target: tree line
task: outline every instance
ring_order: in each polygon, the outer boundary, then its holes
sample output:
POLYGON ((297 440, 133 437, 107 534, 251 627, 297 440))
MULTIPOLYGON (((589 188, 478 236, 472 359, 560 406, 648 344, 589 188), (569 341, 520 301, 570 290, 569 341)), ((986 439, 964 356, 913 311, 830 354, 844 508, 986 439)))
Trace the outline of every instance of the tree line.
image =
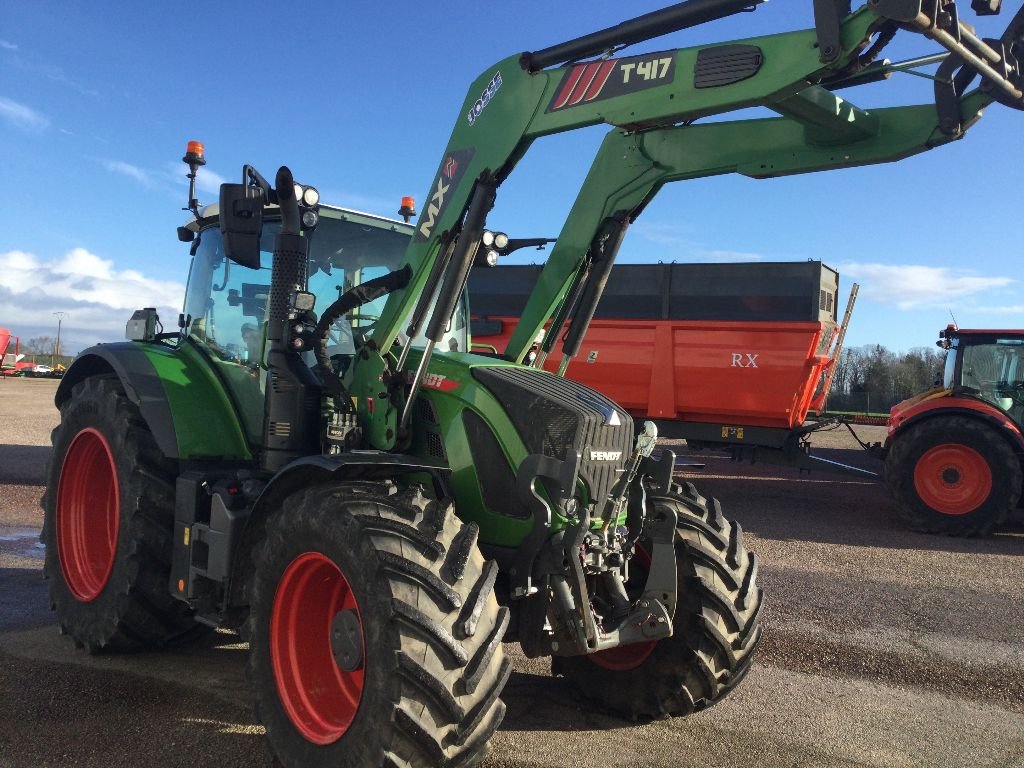
MULTIPOLYGON (((20 353, 24 355, 27 360, 42 364, 61 364, 68 366, 74 355, 65 355, 63 349, 63 340, 58 347, 57 339, 51 336, 39 336, 30 338, 26 341, 22 341, 20 345, 20 353)), ((9 351, 14 352, 13 341, 9 351)))
POLYGON ((843 350, 837 363, 827 407, 831 411, 887 412, 892 406, 941 382, 946 352, 935 348, 917 347, 903 353, 895 353, 880 345, 868 345, 843 350))

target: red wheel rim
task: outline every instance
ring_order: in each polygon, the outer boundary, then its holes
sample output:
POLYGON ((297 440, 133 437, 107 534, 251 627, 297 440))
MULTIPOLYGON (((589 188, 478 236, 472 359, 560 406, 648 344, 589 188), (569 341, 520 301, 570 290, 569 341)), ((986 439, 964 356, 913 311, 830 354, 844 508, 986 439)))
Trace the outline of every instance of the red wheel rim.
MULTIPOLYGON (((589 659, 599 666, 603 668, 615 671, 629 671, 637 668, 643 664, 654 651, 658 641, 646 641, 612 648, 589 655, 589 659)), ((633 559, 634 567, 641 571, 637 576, 645 576, 650 565, 651 559, 649 552, 638 544, 633 559)))
POLYGON ((56 532, 58 556, 65 583, 74 597, 83 603, 95 600, 106 586, 115 561, 120 518, 119 486, 114 458, 108 443, 101 433, 92 427, 79 432, 71 442, 63 461, 58 487, 56 511, 56 532))
POLYGON ((270 628, 270 650, 279 699, 293 725, 305 739, 319 745, 334 743, 350 728, 358 708, 364 687, 365 657, 358 669, 347 673, 338 666, 331 645, 332 623, 339 612, 350 609, 357 617, 365 655, 365 637, 355 596, 345 576, 332 560, 319 552, 307 552, 294 559, 284 571, 275 595, 270 628))
POLYGON ((917 462, 914 472, 914 484, 917 494, 926 505, 940 513, 948 515, 962 515, 974 511, 989 497, 992 487, 992 471, 984 457, 971 447, 961 444, 943 444, 929 449, 917 462))

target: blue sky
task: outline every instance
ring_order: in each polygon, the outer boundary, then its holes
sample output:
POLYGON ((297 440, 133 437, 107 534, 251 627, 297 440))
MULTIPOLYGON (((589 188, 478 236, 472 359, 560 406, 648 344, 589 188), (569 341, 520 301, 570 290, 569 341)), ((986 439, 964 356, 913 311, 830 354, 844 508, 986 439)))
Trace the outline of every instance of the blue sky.
MULTIPOLYGON (((569 1, 319 4, 209 3, 200 11, 176 4, 0 1, 0 140, 5 148, 7 192, 0 210, 0 323, 25 338, 56 332, 55 311, 65 311, 65 350, 120 337, 134 307, 157 305, 173 324, 188 270, 187 248, 174 237, 188 192, 182 156, 187 139, 204 141, 209 165, 201 171, 199 199, 212 203, 221 180, 235 180, 246 161, 269 175, 287 163, 300 181, 316 185, 327 202, 393 216, 402 194, 423 200, 467 88, 476 75, 510 53, 547 46, 660 7, 656 2, 569 1)), ((672 185, 664 190, 631 230, 619 257, 627 262, 821 259, 840 269, 844 295, 853 279, 863 285, 847 344, 881 343, 896 350, 931 344, 953 310, 962 327, 1024 327, 1024 301, 1019 294, 1023 114, 995 104, 965 140, 897 164, 765 181, 730 176, 672 185)), ((516 236, 557 235, 606 127, 597 127, 540 141, 503 188, 489 223, 516 236)), ((632 47, 630 54, 813 26, 811 0, 773 0, 756 11, 632 47)), ((930 82, 898 75, 888 83, 843 93, 861 107, 931 101, 930 82)), ((935 48, 906 33, 886 55, 900 60, 935 48)), ((1002 16, 980 22, 982 33, 997 37, 1017 4, 1011 2, 1002 16)))

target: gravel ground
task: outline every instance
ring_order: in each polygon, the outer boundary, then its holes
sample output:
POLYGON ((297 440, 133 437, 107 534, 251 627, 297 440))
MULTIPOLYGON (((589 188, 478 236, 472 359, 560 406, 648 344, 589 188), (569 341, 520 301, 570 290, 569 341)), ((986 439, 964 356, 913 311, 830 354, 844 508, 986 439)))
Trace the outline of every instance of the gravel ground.
MULTIPOLYGON (((765 635, 755 668, 737 691, 718 706, 689 718, 634 725, 583 707, 563 681, 551 678, 544 660, 528 660, 509 646, 516 669, 504 694, 509 714, 493 742, 492 768, 559 766, 928 766, 1024 766, 1024 655, 1019 632, 1024 623, 1024 520, 1017 516, 995 536, 971 541, 904 532, 892 518, 884 486, 858 478, 731 462, 715 455, 679 451, 687 466, 679 475, 722 500, 726 513, 742 522, 749 546, 758 553, 766 598, 765 635)), ((50 431, 58 419, 51 400, 57 382, 42 380, 0 381, 0 766, 268 766, 273 764, 251 712, 244 676, 245 647, 231 633, 217 633, 201 647, 168 653, 89 657, 58 635, 48 607, 38 537, 41 520, 38 508, 50 431)), ((844 430, 815 436, 816 452, 838 462, 874 466, 844 430)), ((857 428, 862 440, 882 440, 883 428, 857 428)))

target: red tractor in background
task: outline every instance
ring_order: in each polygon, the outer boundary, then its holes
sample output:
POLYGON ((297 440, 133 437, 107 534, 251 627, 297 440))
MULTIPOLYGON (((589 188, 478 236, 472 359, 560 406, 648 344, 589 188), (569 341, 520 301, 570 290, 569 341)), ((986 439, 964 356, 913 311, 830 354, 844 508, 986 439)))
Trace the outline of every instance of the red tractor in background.
POLYGON ((888 423, 888 435, 885 446, 886 476, 899 515, 910 528, 926 532, 965 536, 987 534, 1016 507, 1021 497, 1024 453, 1024 438, 1021 427, 1024 410, 1024 330, 966 330, 951 325, 941 332, 938 345, 948 351, 941 385, 892 407, 888 423))

